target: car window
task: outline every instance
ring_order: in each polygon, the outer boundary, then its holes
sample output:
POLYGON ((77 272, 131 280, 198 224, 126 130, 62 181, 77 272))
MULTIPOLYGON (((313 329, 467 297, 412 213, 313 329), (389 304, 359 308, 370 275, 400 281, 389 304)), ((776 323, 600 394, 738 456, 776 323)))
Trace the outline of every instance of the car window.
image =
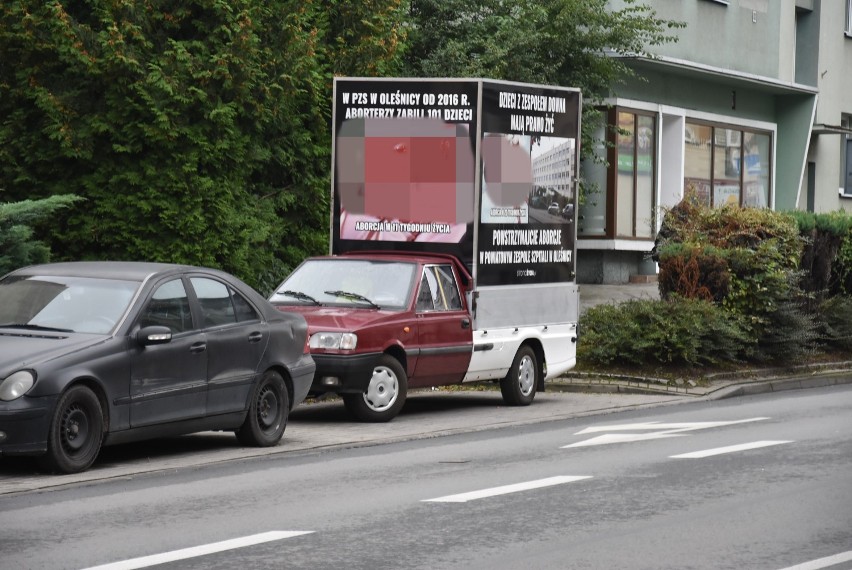
POLYGON ((141 327, 152 326, 166 326, 174 333, 184 332, 194 328, 187 294, 181 279, 175 279, 158 287, 142 312, 139 323, 141 327))
POLYGON ((446 311, 461 310, 462 306, 459 291, 451 265, 431 265, 424 268, 417 300, 416 309, 420 311, 446 311))
POLYGON ((259 317, 253 306, 240 294, 235 291, 231 290, 236 316, 238 322, 244 322, 248 321, 259 320, 259 317))
POLYGON ((203 323, 204 328, 233 323, 237 322, 236 312, 229 293, 228 287, 223 283, 208 278, 192 277, 190 280, 201 308, 203 323))

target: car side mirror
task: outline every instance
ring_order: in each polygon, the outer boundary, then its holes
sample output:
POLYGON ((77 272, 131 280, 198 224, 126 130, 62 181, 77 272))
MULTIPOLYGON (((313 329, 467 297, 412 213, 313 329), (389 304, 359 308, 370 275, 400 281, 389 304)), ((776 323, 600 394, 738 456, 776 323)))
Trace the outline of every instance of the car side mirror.
POLYGON ((171 342, 172 336, 171 329, 164 326, 148 326, 139 330, 136 335, 136 338, 140 345, 145 346, 164 344, 171 342))

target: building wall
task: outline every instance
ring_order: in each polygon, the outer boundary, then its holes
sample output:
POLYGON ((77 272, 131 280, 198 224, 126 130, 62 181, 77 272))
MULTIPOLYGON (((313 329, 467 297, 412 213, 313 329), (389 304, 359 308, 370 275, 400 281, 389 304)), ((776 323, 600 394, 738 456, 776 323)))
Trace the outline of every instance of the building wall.
MULTIPOLYGON (((845 34, 847 0, 644 0, 660 17, 686 22, 686 28, 675 31, 680 41, 650 48, 660 59, 624 59, 640 77, 619 85, 608 102, 615 106, 653 112, 658 118, 658 168, 655 206, 663 209, 673 205, 684 195, 684 122, 696 120, 772 133, 772 197, 770 206, 776 209, 852 210, 852 187, 847 198, 838 191, 845 182, 845 152, 847 135, 836 128, 845 122, 852 126, 852 37, 845 34)), ((580 236, 578 243, 578 282, 625 282, 625 273, 642 271, 645 253, 654 243, 580 236)), ((606 211, 606 188, 580 207, 581 224, 606 211)), ((606 172, 585 163, 583 171, 587 181, 606 184, 606 172)), ((615 10, 625 6, 622 0, 612 0, 609 5, 615 10)))
MULTIPOLYGON (((820 32, 818 39, 819 60, 815 68, 815 73, 820 95, 814 124, 840 126, 844 115, 852 117, 852 37, 844 35, 845 21, 845 0, 829 1, 814 1, 813 17, 818 18, 820 32)), ((812 136, 807 160, 815 164, 816 193, 815 210, 823 212, 841 209, 852 212, 852 197, 842 197, 840 193, 845 164, 844 158, 846 135, 837 133, 812 136)), ((806 208, 806 193, 804 189, 797 206, 802 209, 806 208)))
MULTIPOLYGON (((708 66, 732 70, 740 72, 792 81, 792 42, 782 40, 782 19, 793 13, 794 0, 731 0, 726 4, 709 0, 643 0, 643 4, 651 6, 659 17, 686 23, 686 27, 673 32, 679 37, 678 42, 651 47, 655 54, 688 61, 698 61, 708 66)), ((611 1, 611 5, 615 10, 625 6, 623 1, 611 1)), ((793 25, 791 20, 784 25, 793 25)))

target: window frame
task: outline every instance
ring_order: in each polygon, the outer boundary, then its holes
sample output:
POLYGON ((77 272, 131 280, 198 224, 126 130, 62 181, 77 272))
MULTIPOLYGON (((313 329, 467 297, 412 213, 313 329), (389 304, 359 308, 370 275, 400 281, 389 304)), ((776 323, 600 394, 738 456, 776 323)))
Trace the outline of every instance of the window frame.
POLYGON ((419 313, 444 313, 462 311, 465 309, 457 277, 452 264, 428 264, 423 267, 418 290, 418 295, 415 304, 415 311, 419 313), (435 301, 435 296, 432 295, 432 285, 427 276, 431 272, 433 278, 438 286, 444 301, 443 305, 439 307, 435 301), (438 271, 440 271, 450 279, 452 280, 452 286, 454 295, 450 295, 447 299, 447 292, 442 290, 441 280, 438 271), (429 290, 432 306, 427 308, 421 305, 420 296, 425 290, 429 290), (458 307, 450 306, 450 301, 458 302, 458 307))
POLYGON ((653 134, 651 138, 651 147, 653 154, 651 169, 652 190, 651 213, 653 217, 657 209, 657 175, 659 167, 659 156, 657 142, 659 134, 659 118, 657 113, 624 106, 614 106, 609 108, 607 116, 607 132, 606 136, 608 165, 606 181, 607 187, 607 202, 605 218, 606 230, 604 236, 598 236, 606 239, 633 240, 653 240, 653 236, 637 236, 636 211, 639 191, 638 187, 639 117, 647 117, 653 119, 653 134), (617 225, 618 213, 618 161, 619 155, 618 142, 619 130, 618 117, 620 113, 629 113, 633 115, 633 139, 632 210, 631 214, 632 224, 630 235, 619 233, 617 225))
MULTIPOLYGON (((769 168, 767 182, 767 199, 766 208, 770 208, 773 203, 773 191, 774 171, 771 158, 774 152, 775 140, 771 131, 747 127, 740 125, 685 117, 685 125, 695 125, 711 127, 710 146, 710 176, 709 180, 710 190, 710 207, 719 207, 715 204, 714 191, 717 177, 715 172, 717 145, 717 130, 729 130, 736 131, 739 145, 740 167, 738 176, 739 188, 739 196, 737 205, 743 208, 743 202, 746 194, 745 189, 745 174, 746 174, 744 149, 746 134, 763 135, 769 138, 768 154, 769 158, 769 168)), ((685 176, 683 191, 686 192, 685 176)), ((684 138, 683 145, 687 144, 686 138, 684 138)))
MULTIPOLYGON (((841 175, 840 186, 843 198, 852 198, 852 134, 844 134, 841 140, 841 175)), ((844 127, 848 128, 852 127, 852 116, 845 116, 842 123, 844 127)))

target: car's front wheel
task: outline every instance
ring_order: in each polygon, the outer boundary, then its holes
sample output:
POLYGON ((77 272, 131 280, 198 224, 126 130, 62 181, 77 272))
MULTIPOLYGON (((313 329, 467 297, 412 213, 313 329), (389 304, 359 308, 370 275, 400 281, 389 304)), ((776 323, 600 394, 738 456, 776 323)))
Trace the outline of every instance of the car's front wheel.
POLYGON ((239 442, 246 446, 259 447, 268 447, 276 445, 281 439, 285 430, 289 414, 289 395, 284 381, 280 374, 274 371, 267 371, 258 383, 252 396, 248 412, 244 423, 236 433, 239 442))
POLYGON ((48 437, 46 454, 39 458, 39 465, 48 471, 71 474, 84 471, 92 465, 98 455, 103 441, 104 421, 102 407, 98 398, 92 390, 82 385, 76 385, 67 390, 59 399, 51 422, 48 437))
POLYGON ((516 406, 522 406, 531 404, 535 396, 539 370, 539 365, 535 352, 528 346, 524 345, 520 347, 516 354, 512 365, 506 377, 501 380, 501 393, 506 404, 516 406))
POLYGON ((403 406, 407 395, 407 374, 399 361, 390 355, 384 354, 374 368, 367 388, 363 393, 342 395, 346 408, 353 416, 362 421, 369 422, 386 422, 394 418, 399 413, 403 406))

